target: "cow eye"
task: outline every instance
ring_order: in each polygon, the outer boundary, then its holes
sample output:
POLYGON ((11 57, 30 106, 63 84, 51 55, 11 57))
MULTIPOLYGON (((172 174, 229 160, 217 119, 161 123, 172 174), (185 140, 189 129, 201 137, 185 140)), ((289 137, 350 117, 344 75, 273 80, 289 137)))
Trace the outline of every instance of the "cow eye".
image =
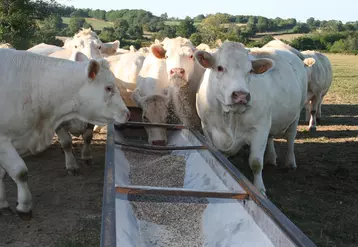
POLYGON ((190 58, 191 60, 193 57, 193 55, 191 55, 190 58))
POLYGON ((106 92, 109 93, 113 92, 113 87, 111 86, 106 86, 105 89, 106 92))
POLYGON ((101 46, 99 46, 99 49, 101 49, 101 46))
POLYGON ((218 66, 217 69, 219 72, 223 72, 224 70, 225 69, 221 66, 218 66))

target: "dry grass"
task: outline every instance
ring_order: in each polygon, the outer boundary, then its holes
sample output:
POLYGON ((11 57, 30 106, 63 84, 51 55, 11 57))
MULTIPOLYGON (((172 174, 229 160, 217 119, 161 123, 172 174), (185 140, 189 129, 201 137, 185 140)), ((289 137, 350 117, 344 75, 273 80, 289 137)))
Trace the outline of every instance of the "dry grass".
MULTIPOLYGON (((288 172, 282 169, 266 166, 263 173, 264 181, 268 191, 268 195, 275 205, 320 247, 349 247, 358 246, 358 133, 358 57, 351 55, 326 54, 329 58, 333 66, 333 84, 325 98, 322 107, 322 121, 318 128, 316 133, 307 132, 307 125, 303 123, 299 125, 295 148, 296 161, 298 167, 295 172, 288 172)), ((252 175, 247 163, 247 158, 243 153, 231 159, 248 178, 252 179, 252 175)), ((278 158, 277 162, 279 166, 284 163, 287 146, 285 140, 279 139, 274 141, 278 158)))

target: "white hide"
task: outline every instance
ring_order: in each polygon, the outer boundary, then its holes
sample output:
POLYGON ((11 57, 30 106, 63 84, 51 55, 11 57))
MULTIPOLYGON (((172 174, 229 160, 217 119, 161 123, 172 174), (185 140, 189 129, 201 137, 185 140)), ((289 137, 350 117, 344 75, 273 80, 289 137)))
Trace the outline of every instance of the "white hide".
POLYGON ((268 47, 280 50, 287 50, 293 53, 299 57, 309 68, 308 73, 308 92, 306 108, 306 121, 309 121, 309 131, 315 131, 317 122, 316 119, 319 120, 321 116, 321 105, 324 97, 328 91, 331 85, 332 81, 332 67, 330 62, 328 58, 323 54, 319 52, 313 51, 305 51, 301 52, 290 46, 284 43, 276 38, 268 43, 263 47, 268 47))
POLYGON ((63 47, 59 47, 54 45, 50 45, 43 43, 39 43, 41 44, 36 45, 31 48, 30 47, 27 51, 47 56, 57 51, 64 50, 64 48, 63 47))
POLYGON ((111 56, 104 58, 110 63, 110 68, 117 80, 117 85, 121 90, 128 90, 133 91, 136 86, 136 81, 139 73, 141 69, 145 58, 143 55, 133 52, 128 53, 119 55, 111 56))
POLYGON ((315 60, 314 64, 310 69, 308 87, 308 104, 306 108, 306 121, 310 120, 309 121, 309 129, 314 131, 316 128, 316 124, 320 121, 321 115, 321 105, 324 97, 327 93, 332 83, 332 76, 333 78, 332 70, 332 66, 329 59, 323 54, 319 52, 313 51, 304 51, 301 52, 306 59, 312 58, 315 60))
MULTIPOLYGON (((158 59, 151 51, 145 59, 137 80, 136 87, 132 94, 133 101, 142 109, 142 122, 158 123, 162 124, 167 123, 168 111, 168 105, 170 100, 168 88, 169 86, 168 76, 166 70, 166 64, 165 59, 158 59)), ((153 145, 166 145, 167 141, 166 128, 146 128, 148 136, 148 142, 153 145)))
POLYGON ((0 122, 0 160, 2 168, 0 168, 0 209, 8 207, 5 195, 4 175, 6 171, 15 182, 18 188, 17 211, 22 215, 31 215, 32 205, 32 197, 27 184, 27 168, 21 156, 33 155, 43 151, 52 144, 52 140, 56 128, 65 121, 76 118, 92 124, 104 125, 112 122, 123 123, 127 121, 129 111, 126 107, 115 85, 115 78, 109 69, 109 65, 105 60, 81 62, 75 62, 67 60, 44 56, 25 51, 20 51, 9 49, 0 49, 0 111, 2 115, 0 122))
POLYGON ((251 54, 239 43, 225 41, 214 55, 203 51, 196 52, 195 57, 206 68, 197 97, 197 110, 202 122, 202 126, 205 134, 219 150, 229 155, 235 154, 246 144, 250 145, 250 153, 249 162, 254 175, 254 185, 264 193, 265 187, 262 178, 263 161, 265 155, 265 163, 276 164, 276 155, 273 144, 273 136, 280 136, 285 134, 288 141, 288 152, 286 158, 286 166, 296 167, 294 152, 294 142, 300 112, 306 100, 307 84, 307 73, 303 63, 296 55, 286 51, 276 51, 268 48, 264 49, 252 49, 251 54), (249 93, 251 97, 246 103, 234 104, 235 93, 239 91, 249 93), (265 154, 266 143, 268 148, 265 154))

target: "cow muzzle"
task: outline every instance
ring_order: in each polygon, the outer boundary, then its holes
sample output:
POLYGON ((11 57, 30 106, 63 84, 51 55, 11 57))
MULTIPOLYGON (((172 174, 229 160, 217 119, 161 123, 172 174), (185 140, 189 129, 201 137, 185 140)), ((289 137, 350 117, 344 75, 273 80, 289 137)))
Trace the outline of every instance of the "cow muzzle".
POLYGON ((241 104, 245 105, 248 104, 251 99, 251 96, 249 92, 239 91, 234 91, 231 96, 231 97, 233 104, 241 104))
POLYGON ((174 68, 170 70, 170 76, 172 77, 176 77, 183 78, 185 74, 185 70, 182 68, 174 68))

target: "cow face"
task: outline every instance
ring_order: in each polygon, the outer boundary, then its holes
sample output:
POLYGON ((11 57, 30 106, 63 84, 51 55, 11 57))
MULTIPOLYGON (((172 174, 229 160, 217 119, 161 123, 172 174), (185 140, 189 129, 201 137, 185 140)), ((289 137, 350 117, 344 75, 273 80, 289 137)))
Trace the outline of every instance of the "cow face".
POLYGON ((255 59, 252 57, 241 43, 225 41, 215 54, 211 54, 204 51, 199 51, 195 52, 195 58, 199 63, 203 67, 210 70, 208 86, 212 89, 212 92, 216 92, 215 96, 220 103, 224 111, 228 112, 232 111, 237 112, 242 112, 251 105, 252 101, 251 94, 249 88, 250 78, 259 74, 267 73, 274 66, 274 62, 270 59, 263 58, 259 59, 255 59))

